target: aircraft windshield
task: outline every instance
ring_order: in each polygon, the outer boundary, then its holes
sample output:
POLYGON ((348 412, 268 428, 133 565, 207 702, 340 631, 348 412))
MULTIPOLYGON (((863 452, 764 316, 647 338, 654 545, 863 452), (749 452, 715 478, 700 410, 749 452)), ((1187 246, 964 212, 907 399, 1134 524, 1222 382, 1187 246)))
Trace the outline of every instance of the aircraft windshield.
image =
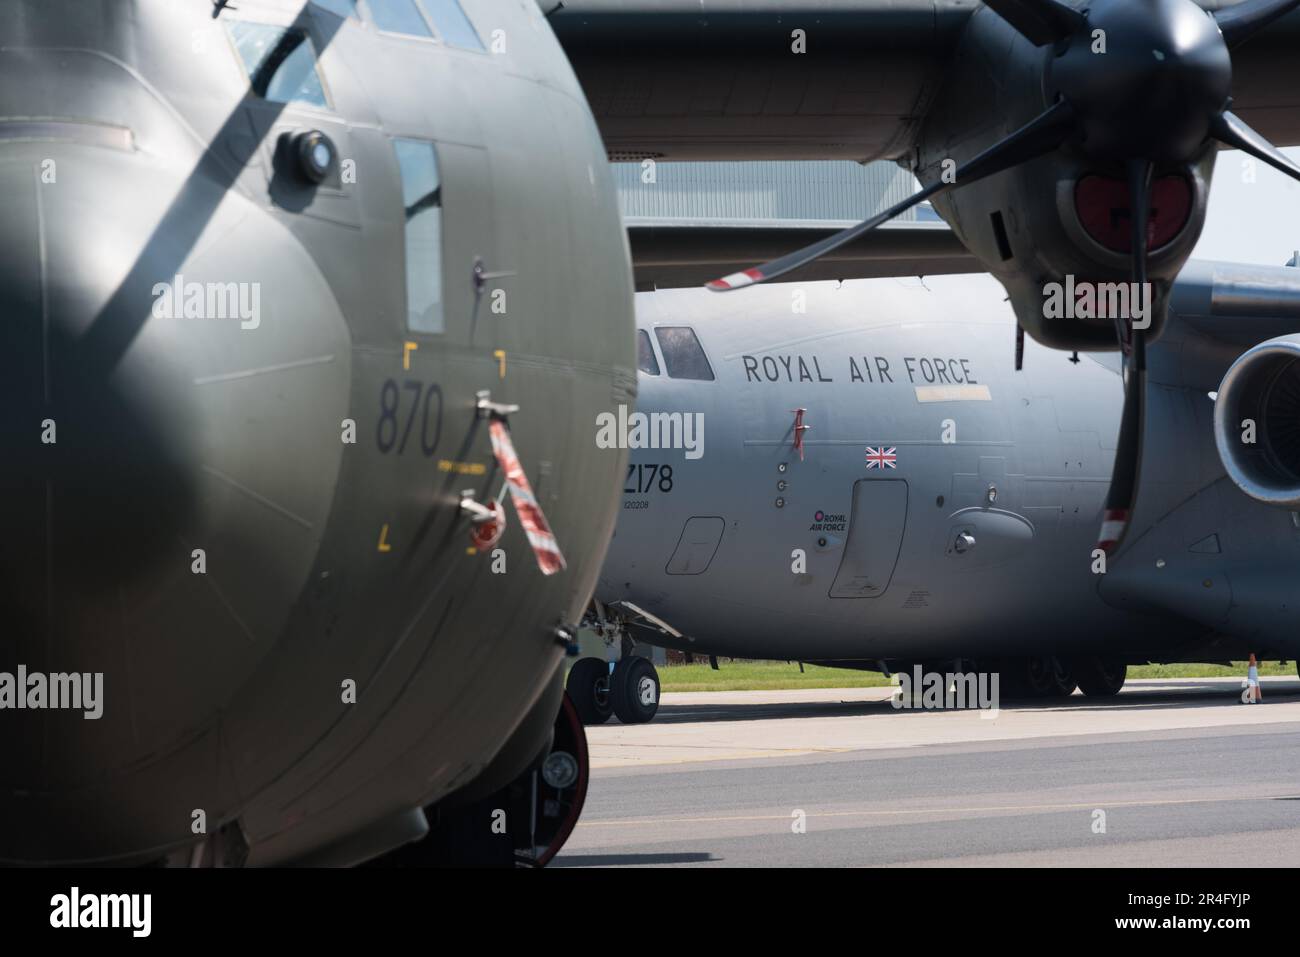
POLYGON ((372 17, 377 27, 383 32, 440 40, 451 46, 485 53, 485 48, 476 30, 457 0, 369 0, 368 5, 372 17))
POLYGON ((471 50, 483 51, 484 47, 477 33, 457 0, 422 0, 441 38, 450 45, 471 50))
POLYGON ((638 330, 638 370, 644 373, 656 376, 660 375, 660 369, 648 333, 644 330, 638 330))
POLYGON ((324 108, 329 106, 316 65, 316 57, 310 40, 302 30, 241 21, 228 21, 227 25, 236 48, 249 76, 253 91, 268 101, 284 103, 296 102, 324 108))
POLYGON ((701 380, 714 380, 714 375, 703 349, 693 329, 685 326, 672 327, 664 326, 655 328, 655 333, 660 345, 668 375, 673 378, 701 380))
POLYGON ((312 0, 313 4, 344 18, 350 17, 357 18, 356 0, 312 0))
POLYGON ((414 0, 370 0, 368 7, 376 26, 382 31, 413 36, 432 38, 432 32, 415 4, 414 0))

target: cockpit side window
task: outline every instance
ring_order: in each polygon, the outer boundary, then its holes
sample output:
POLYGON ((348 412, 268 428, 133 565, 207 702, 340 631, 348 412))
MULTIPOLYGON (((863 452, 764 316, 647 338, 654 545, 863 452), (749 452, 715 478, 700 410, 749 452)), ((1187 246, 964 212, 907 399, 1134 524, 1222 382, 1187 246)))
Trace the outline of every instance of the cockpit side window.
POLYGON ((317 66, 316 55, 310 39, 303 30, 243 21, 228 20, 227 27, 238 54, 248 74, 252 90, 259 96, 269 101, 283 103, 300 103, 327 109, 329 105, 317 66))
POLYGON ((367 0, 371 17, 380 31, 427 38, 432 38, 433 34, 416 4, 414 0, 367 0))
POLYGON ((715 377, 702 347, 693 329, 685 326, 661 326, 654 329, 662 352, 668 376, 674 378, 712 381, 715 377))
POLYGON ((405 254, 408 328, 415 332, 439 334, 445 331, 441 275, 441 186, 435 150, 432 142, 395 138, 394 147, 401 175, 405 226, 405 254))
POLYGON ((660 368, 648 334, 645 330, 638 330, 637 339, 637 362, 639 371, 648 375, 660 376, 660 368))

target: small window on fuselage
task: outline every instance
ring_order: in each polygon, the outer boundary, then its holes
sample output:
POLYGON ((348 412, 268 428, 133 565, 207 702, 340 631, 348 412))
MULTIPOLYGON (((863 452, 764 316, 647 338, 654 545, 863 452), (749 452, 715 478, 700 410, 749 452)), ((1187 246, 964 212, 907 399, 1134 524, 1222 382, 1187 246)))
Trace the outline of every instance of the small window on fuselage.
POLYGON ((660 375, 660 368, 648 334, 645 330, 638 330, 637 341, 637 362, 639 371, 646 374, 656 376, 660 375))
POLYGON ((437 334, 445 331, 441 282, 441 183, 433 144, 423 140, 394 139, 394 146, 402 182, 402 200, 405 231, 405 260, 407 303, 407 326, 411 331, 437 334))
POLYGON ((702 347, 693 329, 689 327, 660 326, 655 328, 655 334, 659 342, 668 376, 674 378, 712 381, 715 377, 702 347))

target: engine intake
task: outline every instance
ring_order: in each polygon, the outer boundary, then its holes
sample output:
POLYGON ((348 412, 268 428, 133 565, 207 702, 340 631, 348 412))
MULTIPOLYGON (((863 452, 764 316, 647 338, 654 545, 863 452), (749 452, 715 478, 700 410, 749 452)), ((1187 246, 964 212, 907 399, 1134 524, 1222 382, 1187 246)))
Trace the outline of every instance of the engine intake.
POLYGON ((1217 397, 1214 420, 1216 446, 1225 469, 1236 485, 1252 498, 1268 504, 1287 507, 1300 506, 1300 335, 1289 335, 1265 341, 1242 354, 1224 376, 1217 397))

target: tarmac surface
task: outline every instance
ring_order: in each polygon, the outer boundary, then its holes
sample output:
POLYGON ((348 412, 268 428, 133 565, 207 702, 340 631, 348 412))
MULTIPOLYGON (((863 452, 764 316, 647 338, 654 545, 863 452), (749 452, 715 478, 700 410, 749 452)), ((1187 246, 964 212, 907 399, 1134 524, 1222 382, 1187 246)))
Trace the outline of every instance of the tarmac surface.
POLYGON ((1264 677, 1262 705, 1240 704, 1240 679, 1159 679, 1130 681, 1115 698, 1004 703, 998 711, 910 711, 893 707, 890 688, 665 694, 655 721, 634 727, 612 723, 587 729, 593 769, 586 807, 577 828, 552 866, 1053 866, 1294 866, 1300 862, 1300 680, 1264 677))

